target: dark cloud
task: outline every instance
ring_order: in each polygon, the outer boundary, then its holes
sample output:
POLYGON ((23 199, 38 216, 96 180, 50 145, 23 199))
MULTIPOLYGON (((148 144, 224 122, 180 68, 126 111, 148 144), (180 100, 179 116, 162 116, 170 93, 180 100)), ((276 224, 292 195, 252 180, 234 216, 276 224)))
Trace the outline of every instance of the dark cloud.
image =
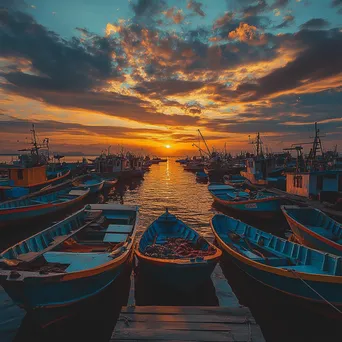
POLYGON ((277 29, 279 29, 283 28, 288 27, 294 22, 295 18, 294 16, 290 15, 286 15, 285 17, 284 15, 283 21, 282 23, 274 27, 277 29))
POLYGON ((327 20, 320 18, 313 18, 308 21, 300 26, 301 29, 304 30, 310 30, 323 29, 329 26, 329 22, 327 20))
POLYGON ((200 16, 204 17, 205 15, 204 11, 202 9, 202 3, 194 0, 188 0, 187 7, 187 8, 192 10, 192 11, 200 16))
POLYGON ((176 80, 169 79, 169 80, 154 81, 148 82, 144 82, 140 83, 138 87, 135 88, 138 92, 151 95, 156 94, 164 96, 180 94, 190 92, 194 90, 202 88, 204 86, 203 82, 190 81, 176 80))
POLYGON ((295 40, 298 45, 302 47, 306 47, 305 50, 298 54, 295 60, 287 64, 283 67, 275 70, 253 83, 245 83, 240 85, 237 90, 239 94, 248 95, 244 100, 249 101, 259 99, 265 96, 287 90, 294 89, 305 84, 309 84, 314 81, 318 81, 338 74, 342 72, 342 65, 340 62, 342 58, 342 33, 337 30, 332 30, 328 31, 301 31, 295 36, 295 40))
POLYGON ((260 13, 264 12, 268 7, 266 0, 256 0, 258 1, 254 1, 253 4, 250 5, 243 8, 242 12, 245 18, 246 17, 252 16, 256 16, 260 13))
POLYGON ((275 0, 271 7, 274 9, 279 8, 283 8, 287 6, 289 4, 290 0, 275 0))
POLYGON ((136 17, 151 17, 157 14, 159 14, 164 10, 166 6, 166 2, 163 0, 138 0, 135 4, 134 1, 131 5, 136 17))
MULTIPOLYGON (((55 90, 80 90, 89 89, 103 85, 107 80, 119 76, 119 72, 112 60, 112 55, 115 50, 115 45, 107 38, 94 35, 82 42, 76 38, 66 41, 36 22, 32 17, 23 12, 5 11, 0 12, 0 47, 2 57, 9 58, 17 57, 26 59, 32 64, 32 71, 29 75, 19 70, 1 75, 18 86, 32 86, 37 88, 55 90)), ((117 64, 122 63, 118 59, 117 64)))
POLYGON ((331 4, 332 7, 334 7, 338 8, 338 13, 341 14, 342 14, 342 0, 333 0, 331 4))

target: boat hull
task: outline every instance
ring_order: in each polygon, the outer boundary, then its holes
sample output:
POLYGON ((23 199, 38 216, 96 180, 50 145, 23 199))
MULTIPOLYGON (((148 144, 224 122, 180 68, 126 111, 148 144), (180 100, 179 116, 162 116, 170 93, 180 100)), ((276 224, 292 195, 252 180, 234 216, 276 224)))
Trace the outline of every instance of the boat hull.
POLYGON ((87 299, 99 293, 112 284, 121 273, 124 268, 124 263, 118 266, 114 266, 108 270, 102 272, 91 276, 86 276, 74 279, 66 280, 59 276, 48 278, 29 278, 22 282, 11 281, 0 278, 1 284, 12 299, 18 305, 28 311, 41 308, 50 309, 65 306, 72 305, 87 299))
POLYGON ((65 209, 70 208, 82 202, 89 192, 87 191, 82 195, 74 199, 67 202, 55 204, 51 203, 48 203, 40 205, 31 205, 26 207, 10 208, 4 210, 0 209, 0 227, 3 227, 14 224, 18 222, 22 222, 24 220, 33 220, 47 215, 56 213, 65 209))
POLYGON ((342 256, 342 245, 334 242, 315 233, 303 225, 299 223, 292 218, 283 211, 287 221, 294 235, 298 242, 306 246, 314 248, 323 251, 336 255, 342 256))
POLYGON ((243 212, 247 212, 251 214, 262 214, 266 216, 271 216, 275 214, 280 213, 280 207, 281 203, 279 199, 255 200, 257 201, 241 201, 241 203, 237 202, 222 200, 212 194, 214 201, 223 206, 232 210, 243 212))
MULTIPOLYGON (((318 303, 324 303, 324 301, 314 292, 307 286, 309 285, 330 302, 339 307, 342 308, 342 283, 330 283, 317 281, 305 280, 308 285, 302 282, 301 278, 291 277, 286 277, 265 271, 249 265, 235 258, 230 254, 223 250, 224 252, 224 257, 229 258, 232 262, 249 276, 253 278, 257 281, 273 289, 291 296, 318 303)), ((222 249, 224 248, 220 245, 222 249)))
POLYGON ((149 262, 138 257, 139 263, 139 272, 140 272, 149 279, 156 283, 159 283, 179 291, 190 291, 198 287, 207 281, 212 273, 218 261, 217 259, 209 262, 189 264, 161 263, 155 263, 149 262))

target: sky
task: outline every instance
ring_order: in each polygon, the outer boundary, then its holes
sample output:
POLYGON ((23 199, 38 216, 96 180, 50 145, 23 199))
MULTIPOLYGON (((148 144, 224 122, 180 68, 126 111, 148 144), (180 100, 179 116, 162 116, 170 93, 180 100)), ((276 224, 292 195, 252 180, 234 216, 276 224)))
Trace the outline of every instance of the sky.
POLYGON ((0 153, 13 153, 30 142, 30 129, 33 122, 41 138, 49 137, 52 150, 60 153, 79 152, 86 154, 98 154, 111 145, 111 153, 122 149, 136 152, 165 155, 183 155, 196 152, 192 144, 198 142, 198 128, 204 134, 210 147, 220 150, 224 147, 233 153, 254 149, 250 143, 257 131, 261 134, 264 145, 270 151, 279 152, 293 144, 309 142, 314 131, 314 122, 318 121, 325 149, 332 149, 336 143, 341 153, 342 108, 342 0, 80 0, 0 0, 0 153))

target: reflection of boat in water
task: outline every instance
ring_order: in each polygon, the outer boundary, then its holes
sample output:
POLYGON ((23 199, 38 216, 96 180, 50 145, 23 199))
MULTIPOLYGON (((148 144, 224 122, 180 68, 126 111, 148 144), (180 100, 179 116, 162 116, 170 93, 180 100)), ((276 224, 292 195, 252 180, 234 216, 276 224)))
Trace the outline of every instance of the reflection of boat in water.
POLYGON ((52 214, 71 207, 80 202, 88 195, 90 189, 82 190, 77 190, 71 188, 63 190, 57 191, 48 194, 32 196, 26 198, 14 200, 2 203, 0 203, 0 226, 3 226, 15 223, 19 223, 20 220, 39 218, 48 214, 52 214))
POLYGON ((323 251, 337 255, 342 255, 342 224, 337 222, 316 208, 294 206, 282 206, 282 210, 288 223, 296 238, 300 243, 323 251))
POLYGON ((1 255, 0 283, 15 303, 27 310, 39 308, 52 308, 74 304, 91 297, 103 290, 117 278, 124 268, 125 264, 132 259, 138 216, 138 208, 134 206, 127 206, 107 204, 91 204, 60 222, 29 238, 20 242, 4 251, 1 255))
POLYGON ((257 229, 231 217, 220 214, 213 217, 211 221, 212 230, 219 246, 227 257, 233 261, 237 266, 254 279, 276 290, 301 299, 311 302, 319 303, 325 306, 330 305, 337 307, 342 307, 342 273, 340 257, 324 253, 289 241, 257 229))
POLYGON ((166 211, 146 229, 140 241, 136 254, 138 258, 139 262, 140 271, 151 279, 160 282, 164 282, 178 289, 187 291, 200 285, 208 279, 213 271, 222 252, 181 221, 166 211))

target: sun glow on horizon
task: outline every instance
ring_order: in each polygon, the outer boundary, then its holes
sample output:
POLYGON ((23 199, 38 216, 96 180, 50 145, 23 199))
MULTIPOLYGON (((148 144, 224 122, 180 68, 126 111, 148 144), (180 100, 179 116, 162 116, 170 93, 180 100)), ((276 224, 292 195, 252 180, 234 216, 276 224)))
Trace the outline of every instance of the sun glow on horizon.
POLYGON ((170 149, 172 147, 169 145, 165 145, 165 148, 170 149))

